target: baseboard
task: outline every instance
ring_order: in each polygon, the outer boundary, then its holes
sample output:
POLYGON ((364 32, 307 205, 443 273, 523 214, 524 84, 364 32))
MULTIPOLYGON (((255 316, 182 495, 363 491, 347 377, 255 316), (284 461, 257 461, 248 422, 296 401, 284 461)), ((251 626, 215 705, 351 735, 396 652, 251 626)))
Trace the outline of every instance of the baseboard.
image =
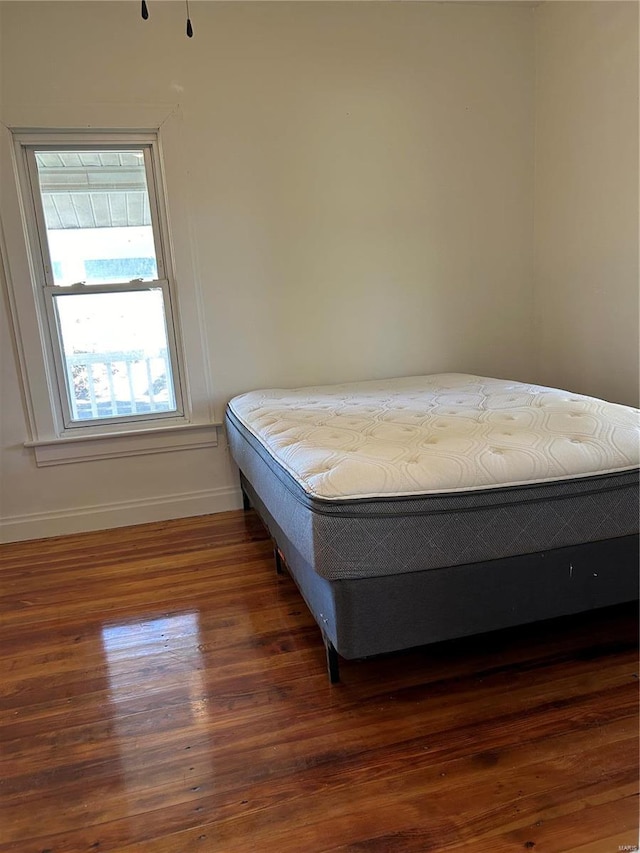
POLYGON ((0 519, 0 542, 11 542, 43 538, 127 526, 144 523, 216 513, 240 508, 242 504, 240 488, 224 487, 190 493, 173 495, 157 498, 109 504, 69 508, 61 511, 34 513, 0 519))

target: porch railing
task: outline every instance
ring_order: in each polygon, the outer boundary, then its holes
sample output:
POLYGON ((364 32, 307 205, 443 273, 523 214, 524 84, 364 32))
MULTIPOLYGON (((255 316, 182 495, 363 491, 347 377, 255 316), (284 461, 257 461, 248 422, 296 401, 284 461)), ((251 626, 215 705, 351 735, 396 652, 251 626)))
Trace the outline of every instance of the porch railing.
POLYGON ((65 358, 72 417, 75 421, 118 417, 158 412, 175 411, 176 406, 168 354, 165 348, 151 355, 143 350, 69 354, 65 358))

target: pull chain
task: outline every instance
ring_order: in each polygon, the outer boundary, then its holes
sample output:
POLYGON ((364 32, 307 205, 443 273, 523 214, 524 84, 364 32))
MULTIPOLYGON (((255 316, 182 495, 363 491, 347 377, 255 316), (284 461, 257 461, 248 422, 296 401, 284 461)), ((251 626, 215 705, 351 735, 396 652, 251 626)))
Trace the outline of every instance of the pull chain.
MULTIPOLYGON (((186 22, 186 33, 187 37, 192 38, 193 36, 193 29, 192 24, 190 19, 189 4, 189 0, 185 0, 186 4, 187 21, 186 22)), ((147 5, 146 0, 141 0, 141 15, 142 19, 147 20, 149 17, 149 13, 147 5)))

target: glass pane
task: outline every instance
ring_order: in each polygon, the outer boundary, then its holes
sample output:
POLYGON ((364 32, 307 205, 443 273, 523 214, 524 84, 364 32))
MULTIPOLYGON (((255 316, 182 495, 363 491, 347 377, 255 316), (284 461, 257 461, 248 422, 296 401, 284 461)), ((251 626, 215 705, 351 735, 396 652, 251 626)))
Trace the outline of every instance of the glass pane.
POLYGON ((177 411, 168 347, 162 289, 154 288, 146 291, 80 294, 59 292, 54 297, 61 332, 67 384, 71 405, 72 421, 80 421, 177 411))
POLYGON ((82 282, 89 284, 127 282, 135 279, 154 280, 159 277, 154 243, 143 149, 120 151, 35 151, 54 284, 61 286, 82 282))

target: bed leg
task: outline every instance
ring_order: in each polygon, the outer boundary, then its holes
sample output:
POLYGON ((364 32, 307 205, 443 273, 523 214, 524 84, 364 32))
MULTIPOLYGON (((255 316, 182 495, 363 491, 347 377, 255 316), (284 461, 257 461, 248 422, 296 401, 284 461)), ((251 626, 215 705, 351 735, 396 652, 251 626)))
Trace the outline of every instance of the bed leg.
POLYGON ((243 487, 242 489, 242 501, 243 509, 245 512, 250 510, 251 508, 251 504, 249 499, 243 487))
POLYGON ((327 669, 329 678, 331 684, 335 684, 340 682, 339 667, 339 660, 337 652, 330 640, 323 634, 324 645, 325 645, 327 669))
POLYGON ((275 563, 276 573, 280 575, 284 573, 283 564, 282 558, 279 549, 275 543, 273 549, 275 563))

